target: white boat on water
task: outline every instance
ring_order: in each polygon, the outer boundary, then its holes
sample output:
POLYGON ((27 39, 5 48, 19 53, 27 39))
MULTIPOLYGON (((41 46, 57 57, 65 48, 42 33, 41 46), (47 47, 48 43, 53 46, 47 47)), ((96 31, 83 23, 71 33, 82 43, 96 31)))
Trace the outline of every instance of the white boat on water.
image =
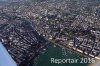
POLYGON ((17 66, 16 62, 15 62, 7 51, 6 49, 0 41, 0 66, 17 66))

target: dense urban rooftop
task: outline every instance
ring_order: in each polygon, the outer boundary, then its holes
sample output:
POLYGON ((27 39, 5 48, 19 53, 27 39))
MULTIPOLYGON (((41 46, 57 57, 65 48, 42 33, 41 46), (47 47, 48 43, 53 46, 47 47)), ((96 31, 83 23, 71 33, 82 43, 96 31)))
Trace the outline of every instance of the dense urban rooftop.
MULTIPOLYGON (((41 39, 44 39, 58 44, 68 48, 72 48, 73 49, 81 52, 89 56, 96 58, 100 57, 100 1, 98 0, 33 0, 25 1, 21 0, 20 1, 0 2, 0 36, 2 36, 2 38, 0 38, 2 42, 6 43, 5 46, 7 46, 8 52, 16 55, 19 54, 21 56, 20 52, 24 53, 24 51, 25 51, 27 55, 28 50, 33 52, 35 51, 32 51, 37 49, 35 48, 39 45, 43 44, 46 41, 37 41, 40 40, 37 36, 42 37, 41 39), (18 53, 12 53, 14 50, 14 52, 18 50, 22 50, 18 53), (31 46, 33 50, 30 50, 29 49, 31 46), (16 49, 17 45, 19 48, 16 49), (35 31, 37 33, 32 33, 35 31), (36 45, 35 47, 32 45, 36 45), (10 49, 8 48, 13 47, 10 49), (25 50, 23 49, 26 48, 25 50), (6 32, 6 36, 5 34, 6 32), (9 34, 9 38, 8 36, 9 34), (22 47, 24 48, 21 48, 22 47)), ((26 54, 25 56, 27 56, 26 54)), ((31 58, 31 55, 30 56, 31 58)))

